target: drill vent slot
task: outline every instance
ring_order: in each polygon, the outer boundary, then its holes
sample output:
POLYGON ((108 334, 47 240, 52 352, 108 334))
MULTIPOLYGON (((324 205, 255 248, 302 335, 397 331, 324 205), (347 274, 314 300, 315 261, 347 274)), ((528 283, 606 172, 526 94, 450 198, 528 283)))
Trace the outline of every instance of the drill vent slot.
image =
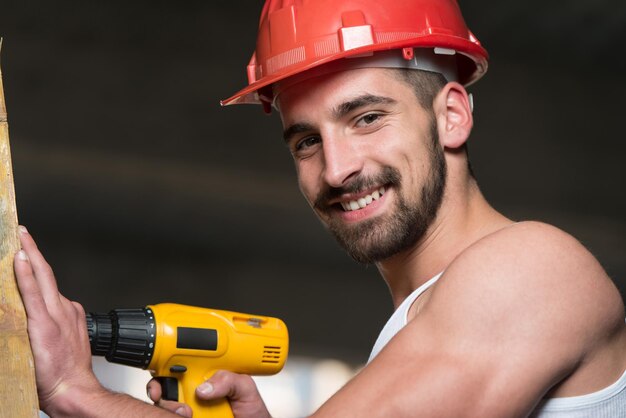
POLYGON ((264 363, 277 364, 280 362, 281 354, 281 346, 264 346, 264 349, 261 362, 264 363))

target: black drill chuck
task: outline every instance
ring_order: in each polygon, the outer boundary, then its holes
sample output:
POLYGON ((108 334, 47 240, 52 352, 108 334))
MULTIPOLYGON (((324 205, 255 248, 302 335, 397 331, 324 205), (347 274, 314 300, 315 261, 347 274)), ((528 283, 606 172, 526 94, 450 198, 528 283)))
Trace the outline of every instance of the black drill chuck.
POLYGON ((156 341, 156 326, 153 311, 149 308, 142 308, 138 309, 115 309, 108 313, 87 313, 86 319, 92 355, 103 356, 110 362, 146 369, 151 361, 156 341))

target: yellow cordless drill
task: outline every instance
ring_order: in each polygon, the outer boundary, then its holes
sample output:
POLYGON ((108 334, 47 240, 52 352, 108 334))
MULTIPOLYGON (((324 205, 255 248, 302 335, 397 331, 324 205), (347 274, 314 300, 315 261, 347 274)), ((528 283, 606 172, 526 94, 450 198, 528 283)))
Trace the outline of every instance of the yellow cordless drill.
POLYGON ((87 324, 92 354, 103 356, 110 362, 148 369, 153 376, 159 379, 162 385, 164 399, 180 401, 190 405, 194 413, 194 418, 217 418, 234 417, 227 399, 208 402, 198 399, 195 395, 196 387, 220 369, 249 375, 268 375, 278 373, 282 368, 288 355, 288 331, 283 321, 275 318, 175 304, 163 303, 136 309, 115 309, 108 313, 87 313, 87 324))

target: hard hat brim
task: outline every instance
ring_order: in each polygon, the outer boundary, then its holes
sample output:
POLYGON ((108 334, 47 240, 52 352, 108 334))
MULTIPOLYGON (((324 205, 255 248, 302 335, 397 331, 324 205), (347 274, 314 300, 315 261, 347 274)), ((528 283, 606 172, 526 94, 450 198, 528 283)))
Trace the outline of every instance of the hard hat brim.
POLYGON ((444 36, 437 34, 431 34, 412 39, 407 39, 393 43, 387 43, 383 45, 367 45, 363 47, 349 50, 307 63, 297 63, 274 74, 266 76, 242 89, 227 99, 220 101, 222 106, 237 104, 251 104, 272 103, 271 89, 267 88, 275 83, 295 75, 339 59, 371 53, 383 50, 399 49, 408 47, 417 48, 448 48, 453 49, 459 54, 467 58, 464 63, 460 63, 459 73, 459 80, 464 86, 469 86, 483 76, 487 70, 488 64, 488 52, 478 44, 463 38, 444 36), (264 95, 259 92, 266 89, 270 92, 264 95))

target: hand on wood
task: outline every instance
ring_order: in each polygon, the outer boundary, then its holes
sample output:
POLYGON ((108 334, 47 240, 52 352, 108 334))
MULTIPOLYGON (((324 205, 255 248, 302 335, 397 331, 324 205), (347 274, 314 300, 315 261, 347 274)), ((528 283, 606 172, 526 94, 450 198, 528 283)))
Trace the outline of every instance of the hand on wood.
POLYGON ((15 255, 14 266, 18 286, 23 300, 28 320, 28 331, 35 364, 36 381, 41 408, 50 415, 63 410, 68 404, 67 400, 72 398, 75 402, 82 392, 93 394, 103 390, 92 371, 91 354, 86 326, 85 313, 81 305, 69 300, 59 293, 53 271, 38 249, 32 237, 24 227, 20 227, 19 232, 22 249, 15 255))

